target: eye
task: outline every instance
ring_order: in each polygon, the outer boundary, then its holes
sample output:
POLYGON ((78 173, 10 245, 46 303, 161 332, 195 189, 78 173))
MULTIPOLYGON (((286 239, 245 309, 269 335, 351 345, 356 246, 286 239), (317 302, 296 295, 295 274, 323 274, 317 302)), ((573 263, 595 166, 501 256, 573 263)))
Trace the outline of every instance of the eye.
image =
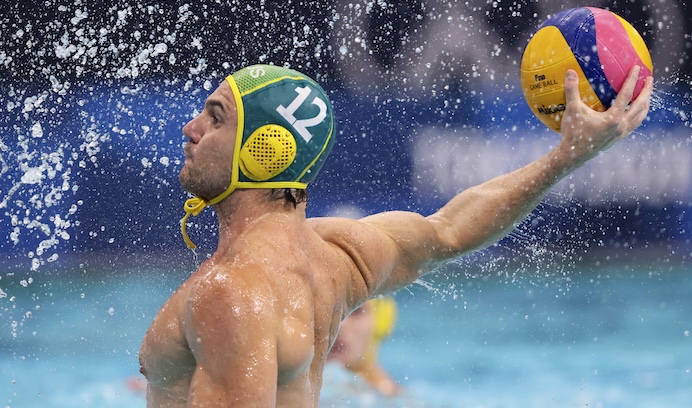
POLYGON ((220 103, 216 102, 207 102, 205 106, 205 113, 209 116, 210 124, 216 126, 223 122, 224 116, 224 112, 222 107, 220 103))
POLYGON ((220 123, 220 118, 218 114, 215 109, 210 109, 208 112, 212 124, 215 125, 219 123, 220 123))

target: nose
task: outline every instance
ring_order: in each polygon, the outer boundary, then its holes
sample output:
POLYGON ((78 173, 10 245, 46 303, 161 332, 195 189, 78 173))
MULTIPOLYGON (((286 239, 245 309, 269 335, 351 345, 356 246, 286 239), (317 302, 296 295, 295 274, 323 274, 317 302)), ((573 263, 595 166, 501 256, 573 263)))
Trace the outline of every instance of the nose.
POLYGON ((189 138, 192 143, 198 143, 202 136, 202 131, 201 127, 199 123, 199 117, 196 117, 183 126, 182 130, 184 135, 189 138))

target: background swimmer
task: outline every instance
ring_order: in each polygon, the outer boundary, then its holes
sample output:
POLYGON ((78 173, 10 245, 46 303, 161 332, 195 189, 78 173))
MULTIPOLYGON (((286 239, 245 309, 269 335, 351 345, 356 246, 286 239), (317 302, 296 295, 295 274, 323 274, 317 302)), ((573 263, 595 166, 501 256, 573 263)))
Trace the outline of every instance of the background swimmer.
POLYGON ((395 328, 397 316, 397 308, 395 300, 391 297, 371 299, 353 312, 342 322, 336 339, 327 359, 336 362, 363 379, 372 387, 383 395, 392 396, 399 394, 400 387, 379 362, 379 352, 382 341, 389 336, 395 328))

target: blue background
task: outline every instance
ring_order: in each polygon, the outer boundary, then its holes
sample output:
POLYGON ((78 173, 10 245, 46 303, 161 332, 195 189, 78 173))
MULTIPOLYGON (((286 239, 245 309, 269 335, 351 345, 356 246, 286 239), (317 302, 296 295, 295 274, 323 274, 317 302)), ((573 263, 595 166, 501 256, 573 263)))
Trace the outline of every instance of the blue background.
MULTIPOLYGON (((337 142, 319 177, 309 188, 309 216, 342 214, 345 208, 361 215, 387 210, 409 210, 430 214, 451 197, 449 192, 422 191, 416 181, 414 146, 420 141, 421 129, 459 132, 461 145, 472 129, 476 139, 507 147, 524 163, 531 158, 525 147, 530 143, 554 143, 558 135, 550 133, 532 116, 521 94, 516 63, 531 32, 556 7, 547 2, 514 2, 505 8, 481 1, 479 9, 461 10, 458 4, 443 12, 432 2, 406 2, 351 15, 354 22, 365 20, 362 40, 370 52, 360 53, 342 32, 336 14, 348 9, 343 2, 319 2, 312 5, 268 4, 221 8, 210 3, 164 5, 158 2, 66 4, 49 11, 41 2, 2 6, 2 29, 0 126, 2 169, 0 173, 0 250, 12 266, 37 268, 53 260, 80 259, 84 253, 109 253, 121 258, 140 253, 164 253, 172 258, 187 253, 178 230, 186 193, 177 184, 184 139, 180 128, 202 107, 204 99, 229 72, 254 62, 286 64, 316 77, 330 94, 337 119, 337 142), (400 75, 387 75, 410 45, 414 31, 443 25, 444 15, 465 12, 480 22, 479 31, 471 34, 483 40, 485 29, 503 39, 498 56, 477 64, 499 70, 492 76, 468 74, 478 69, 447 51, 434 61, 440 68, 431 84, 400 75), (358 60, 368 57, 378 80, 357 80, 358 60), (29 168, 43 168, 41 183, 20 183, 29 168), (159 44, 167 44, 165 52, 156 51, 159 44), (70 224, 58 227, 56 217, 70 224), (349 45, 343 53, 338 42, 349 45)), ((538 242, 575 253, 575 257, 599 255, 598 248, 663 251, 669 256, 689 256, 691 185, 682 183, 668 199, 605 189, 593 201, 562 195, 550 197, 515 233, 501 242, 499 248, 525 248, 538 242)), ((685 37, 673 45, 656 21, 663 14, 617 2, 601 2, 630 20, 651 46, 658 81, 656 103, 646 123, 634 136, 661 149, 653 155, 665 155, 672 148, 689 149, 690 121, 690 18, 686 3, 670 2, 658 5, 678 14, 685 37)), ((213 251, 216 237, 212 210, 194 219, 189 232, 204 254, 213 251)), ((682 171, 690 166, 676 162, 667 168, 647 169, 653 172, 682 171)), ((486 42, 474 43, 475 50, 496 48, 489 35, 486 42)), ((477 164, 507 157, 484 157, 465 171, 474 172, 477 164)))

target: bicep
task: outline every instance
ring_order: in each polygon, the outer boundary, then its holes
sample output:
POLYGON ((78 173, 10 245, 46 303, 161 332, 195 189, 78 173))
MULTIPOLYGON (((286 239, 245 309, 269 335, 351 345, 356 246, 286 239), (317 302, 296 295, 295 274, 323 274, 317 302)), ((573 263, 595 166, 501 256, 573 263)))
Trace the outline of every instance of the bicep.
MULTIPOLYGON (((253 299, 253 303, 241 302, 233 302, 234 294, 223 288, 208 287, 197 291, 197 297, 191 297, 186 313, 185 330, 188 343, 196 361, 196 366, 191 382, 188 402, 189 406, 212 407, 275 406, 277 380, 276 338, 271 329, 271 320, 267 313, 268 308, 257 304, 261 299, 253 299)), ((252 297, 247 293, 246 298, 252 297)))

